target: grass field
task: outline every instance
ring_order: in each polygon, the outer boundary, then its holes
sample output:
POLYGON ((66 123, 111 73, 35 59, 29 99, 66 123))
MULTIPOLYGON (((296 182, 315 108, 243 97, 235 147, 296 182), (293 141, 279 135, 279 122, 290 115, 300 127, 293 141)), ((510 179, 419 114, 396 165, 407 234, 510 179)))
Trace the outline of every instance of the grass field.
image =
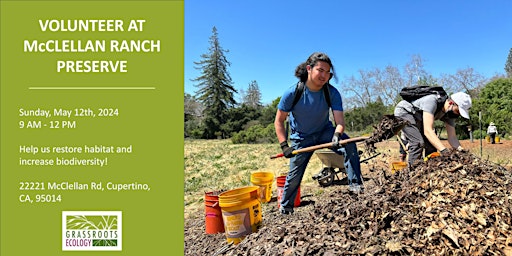
MULTIPOLYGON (((204 193, 213 191, 230 190, 239 187, 251 185, 250 178, 252 172, 261 171, 273 172, 275 177, 288 171, 288 164, 289 160, 285 158, 270 159, 270 156, 282 152, 278 144, 232 144, 230 140, 185 140, 184 149, 184 160, 185 164, 184 183, 185 196, 184 200, 185 206, 185 212, 199 208, 204 208, 204 193)), ((321 161, 313 157, 308 167, 307 171, 314 170, 315 173, 319 171, 321 167, 321 161)), ((306 174, 302 184, 313 183, 311 176, 306 174)))
MULTIPOLYGON (((185 140, 184 150, 185 174, 184 172, 185 216, 201 214, 204 208, 204 193, 214 191, 229 190, 240 187, 250 185, 250 177, 252 172, 259 171, 273 172, 275 177, 288 171, 288 158, 270 159, 270 156, 282 152, 278 144, 232 144, 230 140, 185 140)), ((503 140, 498 144, 490 144, 484 141, 482 145, 482 157, 496 163, 510 167, 512 156, 512 140, 503 140)), ((398 161, 398 142, 393 139, 376 144, 378 152, 383 154, 374 160, 382 168, 389 168, 391 161, 398 161)), ((322 168, 322 162, 314 155, 308 166, 301 185, 307 187, 319 187, 317 183, 310 177, 322 168)), ((480 156, 480 141, 476 140, 473 142, 467 141, 461 141, 462 146, 468 149, 475 155, 480 156)), ((368 165, 362 165, 363 177, 368 170, 368 165)), ((375 168, 375 164, 370 168, 375 168)))

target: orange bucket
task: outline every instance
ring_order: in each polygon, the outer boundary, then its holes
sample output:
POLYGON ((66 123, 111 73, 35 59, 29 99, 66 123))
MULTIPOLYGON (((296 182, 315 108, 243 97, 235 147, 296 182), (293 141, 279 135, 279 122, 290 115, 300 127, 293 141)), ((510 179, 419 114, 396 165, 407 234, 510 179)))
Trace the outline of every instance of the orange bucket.
MULTIPOLYGON (((282 176, 277 177, 277 195, 278 208, 280 205, 280 201, 281 201, 284 190, 284 186, 286 181, 286 175, 282 175, 282 176)), ((299 207, 301 202, 300 199, 300 184, 298 190, 294 203, 294 207, 299 207)))
POLYGON ((219 200, 218 196, 222 191, 214 191, 212 192, 205 192, 205 221, 206 233, 209 234, 223 233, 225 230, 223 221, 221 208, 219 204, 219 200))

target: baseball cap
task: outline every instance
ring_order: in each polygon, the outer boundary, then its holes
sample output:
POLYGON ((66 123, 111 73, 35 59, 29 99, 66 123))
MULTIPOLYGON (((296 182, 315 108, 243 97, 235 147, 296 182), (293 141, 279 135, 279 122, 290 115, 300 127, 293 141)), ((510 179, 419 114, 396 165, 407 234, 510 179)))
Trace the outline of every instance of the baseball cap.
POLYGON ((451 95, 450 98, 458 105, 461 116, 467 119, 470 119, 469 114, 469 110, 472 106, 472 104, 471 97, 467 94, 462 92, 458 92, 451 95))

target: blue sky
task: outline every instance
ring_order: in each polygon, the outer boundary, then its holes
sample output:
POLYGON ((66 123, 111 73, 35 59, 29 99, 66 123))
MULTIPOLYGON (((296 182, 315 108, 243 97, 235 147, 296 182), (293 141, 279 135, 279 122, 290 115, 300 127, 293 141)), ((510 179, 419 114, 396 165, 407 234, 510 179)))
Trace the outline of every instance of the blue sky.
POLYGON ((442 74, 455 74, 458 69, 472 68, 486 77, 504 73, 504 67, 512 42, 512 0, 506 0, 447 0, 414 0, 380 1, 360 0, 348 1, 336 0, 314 1, 292 0, 271 1, 267 0, 250 1, 224 0, 186 0, 185 5, 185 92, 194 95, 198 88, 190 80, 200 75, 200 71, 195 69, 194 61, 201 60, 200 55, 208 52, 209 42, 213 26, 217 28, 221 46, 230 52, 225 54, 231 65, 228 70, 232 78, 233 84, 238 91, 246 90, 251 80, 256 80, 262 94, 262 101, 265 105, 278 97, 297 81, 293 74, 296 66, 307 59, 312 52, 319 51, 327 53, 331 58, 339 79, 337 86, 344 80, 362 70, 368 70, 392 65, 401 69, 415 55, 420 55, 424 61, 424 69, 436 77, 442 74))

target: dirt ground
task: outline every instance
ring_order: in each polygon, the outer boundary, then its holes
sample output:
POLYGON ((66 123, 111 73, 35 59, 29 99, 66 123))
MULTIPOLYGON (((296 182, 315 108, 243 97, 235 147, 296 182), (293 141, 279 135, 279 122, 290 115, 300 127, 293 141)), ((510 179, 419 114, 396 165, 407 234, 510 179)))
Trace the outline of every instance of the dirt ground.
MULTIPOLYGON (((501 139, 499 143, 493 144, 489 143, 484 140, 483 139, 482 144, 483 149, 493 149, 500 150, 511 149, 512 147, 512 140, 502 140, 501 139)), ((475 140, 472 142, 469 140, 463 140, 462 139, 461 144, 464 148, 471 149, 480 149, 480 140, 475 140)))
MULTIPOLYGON (((228 244, 224 233, 214 234, 205 234, 204 208, 185 219, 185 255, 340 255, 344 254, 373 255, 407 255, 412 253, 418 255, 449 255, 463 252, 482 253, 481 249, 489 251, 498 247, 502 255, 512 255, 512 232, 508 226, 512 226, 509 207, 504 231, 492 231, 487 234, 487 239, 492 236, 506 241, 505 247, 497 243, 493 245, 471 246, 477 239, 466 235, 467 249, 460 245, 464 230, 458 230, 459 233, 441 232, 433 233, 426 245, 421 245, 413 239, 401 237, 405 231, 394 223, 404 218, 408 211, 415 211, 420 206, 414 206, 418 200, 424 202, 429 201, 424 198, 420 200, 409 195, 410 200, 397 198, 394 194, 401 190, 402 183, 390 182, 390 162, 398 160, 398 142, 390 140, 378 144, 378 148, 386 148, 380 155, 361 166, 365 184, 365 195, 355 195, 349 192, 346 180, 342 179, 330 187, 321 187, 315 182, 301 185, 301 206, 296 208, 293 216, 284 216, 278 213, 276 192, 274 191, 272 201, 262 204, 263 225, 258 231, 248 236, 238 245, 228 244), (377 222, 360 217, 370 210, 376 213, 389 206, 389 212, 382 211, 377 222), (372 229, 382 231, 371 236, 357 230, 362 229, 369 233, 372 229), (394 191, 383 199, 383 191, 394 191), (402 215, 396 215, 392 209, 400 209, 402 215), (378 200, 380 205, 373 206, 378 200), (388 219, 393 215, 395 219, 388 219), (413 206, 410 210, 404 209, 413 206), (362 201, 363 206, 358 205, 362 201), (376 241, 382 239, 388 241, 376 241)), ((492 144, 482 141, 482 158, 501 157, 501 153, 512 150, 512 141, 502 141, 498 144, 492 144)), ((460 143, 477 159, 480 155, 480 140, 472 142, 467 140, 460 143)), ((504 160, 497 166, 491 163, 490 170, 496 170, 505 167, 510 171, 510 157, 503 153, 504 160)), ((512 179, 507 175, 506 187, 497 190, 508 192, 512 179)), ((425 219, 417 218, 418 224, 408 223, 419 230, 425 219)), ((464 164, 468 172, 480 168, 464 164)), ((449 209, 444 209, 440 216, 444 216, 449 209)), ((413 187, 425 186, 423 181, 413 187)), ((427 231, 434 230, 432 224, 427 231)), ((409 178, 405 177, 403 182, 408 182, 409 178)), ((457 156, 452 161, 456 164, 457 156)), ((473 206, 479 203, 471 202, 473 206)), ((372 218, 377 218, 372 212, 372 218)), ((424 195, 425 191, 417 194, 424 195)), ((406 222, 411 221, 411 216, 406 222)), ((470 230, 477 228, 472 226, 470 230)))
MULTIPOLYGON (((512 150, 512 140, 502 140, 498 143, 494 144, 482 140, 482 144, 480 144, 480 140, 473 140, 473 142, 469 140, 461 140, 460 142, 463 148, 468 150, 475 155, 480 156, 480 149, 482 149, 482 158, 491 160, 504 166, 508 168, 512 168, 512 152, 509 151, 512 150)), ((390 161, 398 161, 399 157, 398 148, 398 142, 392 140, 388 140, 377 144, 379 148, 385 148, 389 150, 384 151, 388 157, 390 161)), ((449 143, 445 140, 441 141, 450 149, 449 143)))

